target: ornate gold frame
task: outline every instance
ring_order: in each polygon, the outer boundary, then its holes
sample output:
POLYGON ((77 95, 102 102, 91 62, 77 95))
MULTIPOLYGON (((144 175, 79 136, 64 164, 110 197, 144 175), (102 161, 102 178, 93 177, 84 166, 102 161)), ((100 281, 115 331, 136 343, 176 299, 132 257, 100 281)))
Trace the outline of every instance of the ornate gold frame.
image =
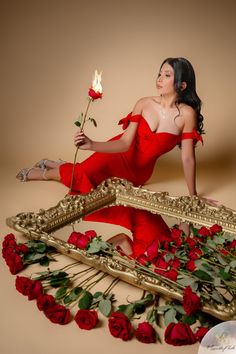
MULTIPOLYGON (((144 274, 131 265, 132 261, 125 257, 121 257, 114 253, 113 257, 102 255, 92 255, 78 249, 64 241, 57 238, 52 235, 53 232, 71 223, 78 222, 85 216, 95 211, 105 207, 116 206, 126 206, 149 211, 149 212, 177 218, 181 221, 189 222, 200 225, 210 226, 216 223, 222 226, 225 231, 236 234, 236 211, 235 211, 224 206, 216 207, 209 205, 197 197, 191 197, 187 196, 175 197, 170 196, 167 192, 156 192, 150 191, 141 187, 134 187, 129 181, 113 177, 102 182, 96 189, 85 195, 65 196, 56 206, 46 210, 40 209, 38 213, 29 212, 17 214, 16 216, 7 218, 7 225, 16 230, 24 234, 29 238, 40 240, 54 247, 60 252, 95 268, 111 275, 124 281, 151 292, 160 294, 168 298, 182 300, 182 293, 178 291, 161 279, 154 278, 148 274, 144 274)), ((236 299, 233 299, 227 306, 221 305, 212 300, 212 302, 203 306, 202 311, 210 314, 222 320, 229 320, 236 319, 236 299)))

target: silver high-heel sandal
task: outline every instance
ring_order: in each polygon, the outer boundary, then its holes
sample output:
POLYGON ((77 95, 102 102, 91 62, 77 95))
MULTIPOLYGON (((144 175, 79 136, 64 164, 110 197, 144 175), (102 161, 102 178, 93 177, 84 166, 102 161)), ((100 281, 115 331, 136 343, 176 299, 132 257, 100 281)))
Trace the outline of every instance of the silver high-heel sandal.
MULTIPOLYGON (((42 170, 49 169, 51 168, 49 167, 47 167, 46 164, 47 161, 51 161, 53 160, 43 159, 39 161, 34 165, 34 167, 38 167, 42 169, 42 170)), ((67 162, 59 158, 57 161, 54 162, 61 164, 62 164, 67 162)))
POLYGON ((34 167, 38 167, 42 169, 42 170, 47 169, 46 162, 49 160, 47 159, 41 159, 41 160, 37 162, 34 166, 34 167))
POLYGON ((29 172, 33 169, 34 169, 34 167, 32 168, 25 168, 19 171, 19 172, 16 176, 16 178, 20 180, 21 182, 25 182, 29 181, 28 176, 29 172))
MULTIPOLYGON (((28 176, 30 171, 33 170, 40 169, 37 167, 34 167, 30 168, 25 168, 19 171, 19 172, 16 176, 16 178, 20 180, 21 182, 25 182, 29 181, 29 180, 28 176)), ((44 180, 48 180, 47 175, 46 177, 46 172, 49 170, 45 169, 42 172, 42 179, 44 180)))

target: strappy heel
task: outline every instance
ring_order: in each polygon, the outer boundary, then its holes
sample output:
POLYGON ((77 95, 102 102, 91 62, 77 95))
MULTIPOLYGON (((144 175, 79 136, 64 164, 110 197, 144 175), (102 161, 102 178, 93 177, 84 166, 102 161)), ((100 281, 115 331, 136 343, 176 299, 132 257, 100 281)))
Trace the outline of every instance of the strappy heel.
POLYGON ((42 170, 47 169, 46 162, 49 160, 47 159, 41 159, 41 160, 37 162, 34 166, 34 167, 38 167, 42 169, 42 170))
POLYGON ((50 161, 55 162, 61 164, 63 164, 67 162, 59 158, 57 161, 55 161, 47 159, 42 159, 35 164, 34 167, 38 167, 42 169, 42 170, 49 169, 51 168, 46 165, 47 161, 50 161))
POLYGON ((42 176, 34 180, 49 180, 49 179, 46 174, 49 171, 46 169, 42 169, 38 167, 33 167, 31 168, 25 168, 19 171, 19 172, 16 176, 16 178, 22 182, 26 182, 32 180, 28 178, 30 171, 35 170, 41 171, 42 175, 42 176))
POLYGON ((28 176, 29 172, 33 169, 35 168, 25 168, 21 170, 20 170, 18 174, 17 173, 16 178, 20 180, 21 182, 25 182, 29 181, 28 176))

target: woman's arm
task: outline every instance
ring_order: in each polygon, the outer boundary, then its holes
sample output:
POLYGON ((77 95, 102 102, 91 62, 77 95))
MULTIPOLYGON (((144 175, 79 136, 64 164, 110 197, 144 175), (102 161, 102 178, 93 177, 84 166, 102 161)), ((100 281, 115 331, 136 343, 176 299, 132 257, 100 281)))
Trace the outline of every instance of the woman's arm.
MULTIPOLYGON (((192 139, 183 139, 181 143, 181 155, 184 173, 184 174, 188 189, 190 195, 197 195, 196 184, 196 160, 195 155, 194 140, 192 139)), ((186 107, 186 108, 183 115, 184 115, 184 124, 183 133, 187 132, 191 132, 195 129, 196 125, 196 115, 194 110, 190 107, 186 107)))
MULTIPOLYGON (((78 145, 81 150, 89 150, 97 152, 110 153, 115 153, 124 152, 128 150, 134 138, 138 126, 138 122, 130 122, 129 126, 118 140, 109 141, 105 142, 99 142, 93 141, 85 135, 84 135, 83 131, 79 130, 75 133, 74 142, 77 147, 78 145)), ((136 104, 132 112, 132 115, 141 114, 142 110, 143 101, 141 98, 136 104)))
POLYGON ((181 146, 183 170, 184 170, 184 174, 188 189, 190 195, 197 195, 196 184, 196 164, 195 153, 194 144, 192 139, 185 139, 187 140, 182 140, 181 146))

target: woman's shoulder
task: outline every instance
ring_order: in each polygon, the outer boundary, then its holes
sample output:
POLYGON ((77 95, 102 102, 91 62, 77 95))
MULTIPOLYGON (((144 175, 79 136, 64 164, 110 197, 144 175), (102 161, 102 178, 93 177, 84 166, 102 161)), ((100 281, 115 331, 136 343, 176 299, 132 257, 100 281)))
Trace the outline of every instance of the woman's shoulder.
POLYGON ((157 97, 153 96, 146 96, 144 97, 143 97, 139 99, 138 100, 135 105, 133 111, 138 111, 142 112, 143 109, 148 105, 152 104, 156 102, 157 103, 161 103, 157 101, 158 99, 157 97))
POLYGON ((191 108, 191 106, 184 103, 180 103, 179 105, 179 109, 180 109, 183 116, 189 116, 187 117, 191 116, 195 117, 196 116, 196 112, 192 106, 191 108))
POLYGON ((184 130, 186 130, 187 128, 188 131, 193 129, 196 128, 197 117, 196 116, 196 112, 193 107, 190 106, 186 104, 182 103, 179 106, 180 111, 182 116, 184 120, 184 130))

